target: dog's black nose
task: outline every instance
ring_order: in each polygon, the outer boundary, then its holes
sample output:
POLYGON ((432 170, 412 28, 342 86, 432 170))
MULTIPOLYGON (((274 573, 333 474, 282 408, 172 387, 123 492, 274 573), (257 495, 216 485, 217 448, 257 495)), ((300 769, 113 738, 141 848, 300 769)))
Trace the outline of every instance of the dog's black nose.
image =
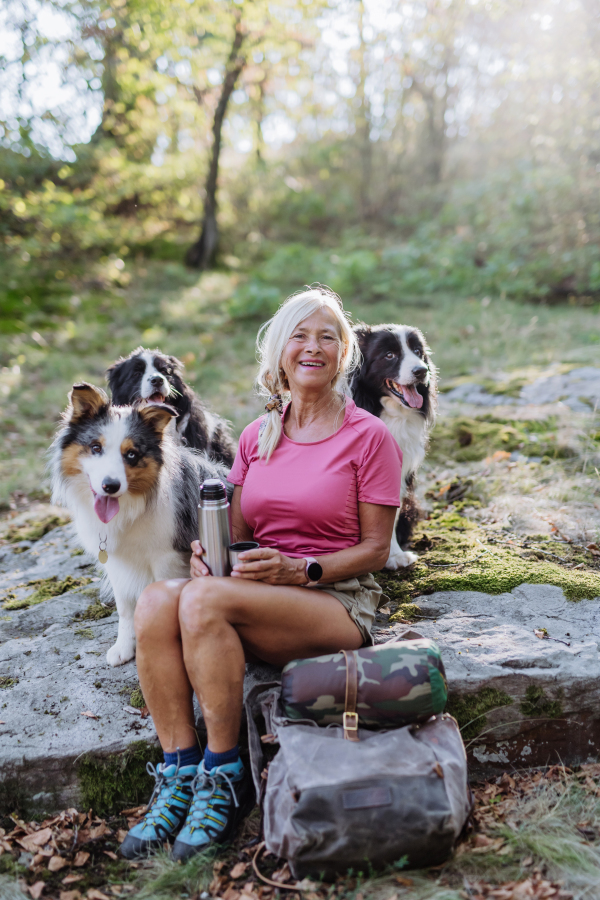
POLYGON ((115 479, 107 478, 102 481, 102 487, 105 493, 110 495, 114 494, 118 492, 121 486, 120 481, 115 479))
POLYGON ((163 384, 163 376, 159 375, 155 375, 150 378, 150 384, 154 387, 161 387, 163 384))
POLYGON ((417 378, 423 378, 427 373, 428 369, 424 366, 417 366, 412 369, 413 375, 417 378))

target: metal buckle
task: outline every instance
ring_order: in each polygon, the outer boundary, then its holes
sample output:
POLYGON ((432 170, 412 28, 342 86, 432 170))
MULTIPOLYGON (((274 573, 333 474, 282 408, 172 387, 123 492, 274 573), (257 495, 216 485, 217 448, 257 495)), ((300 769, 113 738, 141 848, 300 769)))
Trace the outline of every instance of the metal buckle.
POLYGON ((358 714, 354 712, 343 712, 343 726, 344 730, 351 731, 358 731, 358 714), (354 724, 352 725, 348 724, 348 718, 353 718, 354 724))

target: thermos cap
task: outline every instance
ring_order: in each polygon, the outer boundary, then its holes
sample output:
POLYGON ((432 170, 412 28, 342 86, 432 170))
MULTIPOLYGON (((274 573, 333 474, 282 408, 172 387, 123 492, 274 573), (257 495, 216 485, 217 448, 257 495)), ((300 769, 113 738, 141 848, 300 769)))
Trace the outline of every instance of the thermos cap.
POLYGON ((221 480, 214 478, 206 479, 201 486, 200 493, 201 500, 205 501, 216 500, 226 500, 226 490, 224 485, 221 480))

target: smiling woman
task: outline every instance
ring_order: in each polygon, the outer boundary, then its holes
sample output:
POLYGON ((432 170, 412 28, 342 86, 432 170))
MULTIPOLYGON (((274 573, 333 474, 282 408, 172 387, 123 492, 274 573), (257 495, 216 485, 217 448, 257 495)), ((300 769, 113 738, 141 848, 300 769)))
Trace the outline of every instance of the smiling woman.
POLYGON ((230 577, 211 577, 197 540, 192 545, 191 580, 175 579, 150 585, 141 595, 136 610, 137 661, 140 684, 165 754, 165 764, 159 769, 156 798, 142 822, 130 831, 120 850, 128 858, 138 856, 176 836, 173 857, 182 860, 205 849, 212 842, 224 842, 254 802, 253 787, 239 757, 237 741, 240 724, 246 658, 257 658, 279 666, 292 660, 372 644, 370 629, 382 593, 371 573, 386 564, 400 488, 402 454, 381 420, 356 406, 341 390, 358 354, 356 339, 338 296, 320 286, 289 297, 259 334, 259 388, 268 398, 265 415, 245 428, 229 478, 235 486, 231 505, 233 541, 255 540, 260 548, 241 553, 230 577), (196 692, 208 731, 208 745, 203 761, 197 744, 192 699, 196 692))

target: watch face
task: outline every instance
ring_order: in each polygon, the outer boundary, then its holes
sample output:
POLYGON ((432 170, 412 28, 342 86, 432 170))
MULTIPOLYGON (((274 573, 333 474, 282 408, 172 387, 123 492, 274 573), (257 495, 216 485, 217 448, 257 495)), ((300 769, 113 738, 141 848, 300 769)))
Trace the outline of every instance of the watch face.
POLYGON ((321 577, 323 573, 322 566, 317 562, 311 562, 307 568, 307 574, 311 582, 312 581, 318 581, 321 577))

